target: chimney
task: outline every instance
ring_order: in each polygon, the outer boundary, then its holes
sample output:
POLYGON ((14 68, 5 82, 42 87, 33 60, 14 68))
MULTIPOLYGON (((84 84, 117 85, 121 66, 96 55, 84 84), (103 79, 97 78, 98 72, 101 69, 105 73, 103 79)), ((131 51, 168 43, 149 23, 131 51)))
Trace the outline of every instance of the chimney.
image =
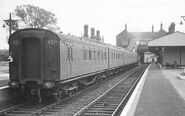
POLYGON ((161 21, 160 30, 163 30, 163 25, 161 21))
POLYGON ((169 30, 168 34, 174 33, 175 31, 175 24, 176 23, 172 22, 169 27, 168 32, 169 30))
POLYGON ((98 29, 96 32, 96 38, 99 42, 101 38, 100 37, 100 31, 98 29))
POLYGON ((84 25, 84 37, 88 37, 86 38, 90 37, 88 35, 88 25, 84 25))
POLYGON ((154 32, 154 26, 152 24, 152 32, 154 32))
POLYGON ((93 28, 91 28, 91 37, 89 38, 95 38, 95 29, 93 28))
POLYGON ((127 24, 125 24, 125 31, 127 31, 127 24))

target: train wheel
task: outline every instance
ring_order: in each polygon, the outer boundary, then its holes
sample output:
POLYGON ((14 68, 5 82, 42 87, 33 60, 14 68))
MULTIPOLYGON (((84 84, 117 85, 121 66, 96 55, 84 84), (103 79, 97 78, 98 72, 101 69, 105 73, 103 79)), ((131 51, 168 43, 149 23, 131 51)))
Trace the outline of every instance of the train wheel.
POLYGON ((55 95, 55 97, 57 101, 61 101, 62 99, 65 95, 65 94, 64 90, 60 89, 57 89, 55 95))

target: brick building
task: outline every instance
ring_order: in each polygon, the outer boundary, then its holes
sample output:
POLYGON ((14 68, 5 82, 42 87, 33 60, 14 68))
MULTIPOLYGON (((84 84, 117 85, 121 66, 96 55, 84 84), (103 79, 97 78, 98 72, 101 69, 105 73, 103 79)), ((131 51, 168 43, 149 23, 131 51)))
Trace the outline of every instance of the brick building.
POLYGON ((148 42, 155 39, 162 37, 168 34, 164 29, 163 31, 163 25, 161 22, 160 29, 160 30, 156 32, 154 32, 154 28, 152 25, 152 29, 151 32, 128 32, 126 23, 125 26, 125 30, 124 30, 116 36, 116 44, 117 46, 125 48, 130 51, 136 51, 140 54, 141 62, 142 64, 144 61, 144 53, 146 52, 148 53, 149 51, 148 46, 148 42))

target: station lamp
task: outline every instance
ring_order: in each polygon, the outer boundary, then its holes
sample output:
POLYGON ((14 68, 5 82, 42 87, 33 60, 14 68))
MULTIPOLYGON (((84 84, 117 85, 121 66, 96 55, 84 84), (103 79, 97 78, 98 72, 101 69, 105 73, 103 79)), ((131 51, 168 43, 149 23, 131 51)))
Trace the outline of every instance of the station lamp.
POLYGON ((181 16, 181 17, 183 20, 182 22, 182 20, 180 21, 180 25, 183 25, 183 21, 184 21, 185 21, 185 16, 181 16))
POLYGON ((4 22, 2 27, 5 28, 7 24, 9 28, 9 35, 11 35, 12 29, 14 30, 18 28, 18 26, 17 21, 19 20, 13 20, 11 16, 11 13, 9 13, 9 19, 5 20, 3 20, 4 22))

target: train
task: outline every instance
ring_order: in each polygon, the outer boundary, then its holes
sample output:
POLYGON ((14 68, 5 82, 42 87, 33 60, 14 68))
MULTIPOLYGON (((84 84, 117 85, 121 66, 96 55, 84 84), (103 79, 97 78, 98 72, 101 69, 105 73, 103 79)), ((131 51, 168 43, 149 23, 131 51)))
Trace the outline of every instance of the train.
POLYGON ((111 45, 86 37, 78 37, 66 34, 53 32, 45 29, 31 28, 22 29, 15 32, 10 36, 9 41, 9 55, 10 60, 9 65, 10 80, 8 84, 10 88, 30 93, 32 95, 38 94, 39 98, 39 101, 41 101, 41 91, 46 91, 51 94, 55 95, 59 101, 64 95, 70 95, 74 91, 78 89, 82 86, 89 85, 102 79, 108 76, 121 70, 126 69, 130 67, 138 64, 140 59, 138 54, 133 52, 127 51, 123 48, 118 47, 111 45))

